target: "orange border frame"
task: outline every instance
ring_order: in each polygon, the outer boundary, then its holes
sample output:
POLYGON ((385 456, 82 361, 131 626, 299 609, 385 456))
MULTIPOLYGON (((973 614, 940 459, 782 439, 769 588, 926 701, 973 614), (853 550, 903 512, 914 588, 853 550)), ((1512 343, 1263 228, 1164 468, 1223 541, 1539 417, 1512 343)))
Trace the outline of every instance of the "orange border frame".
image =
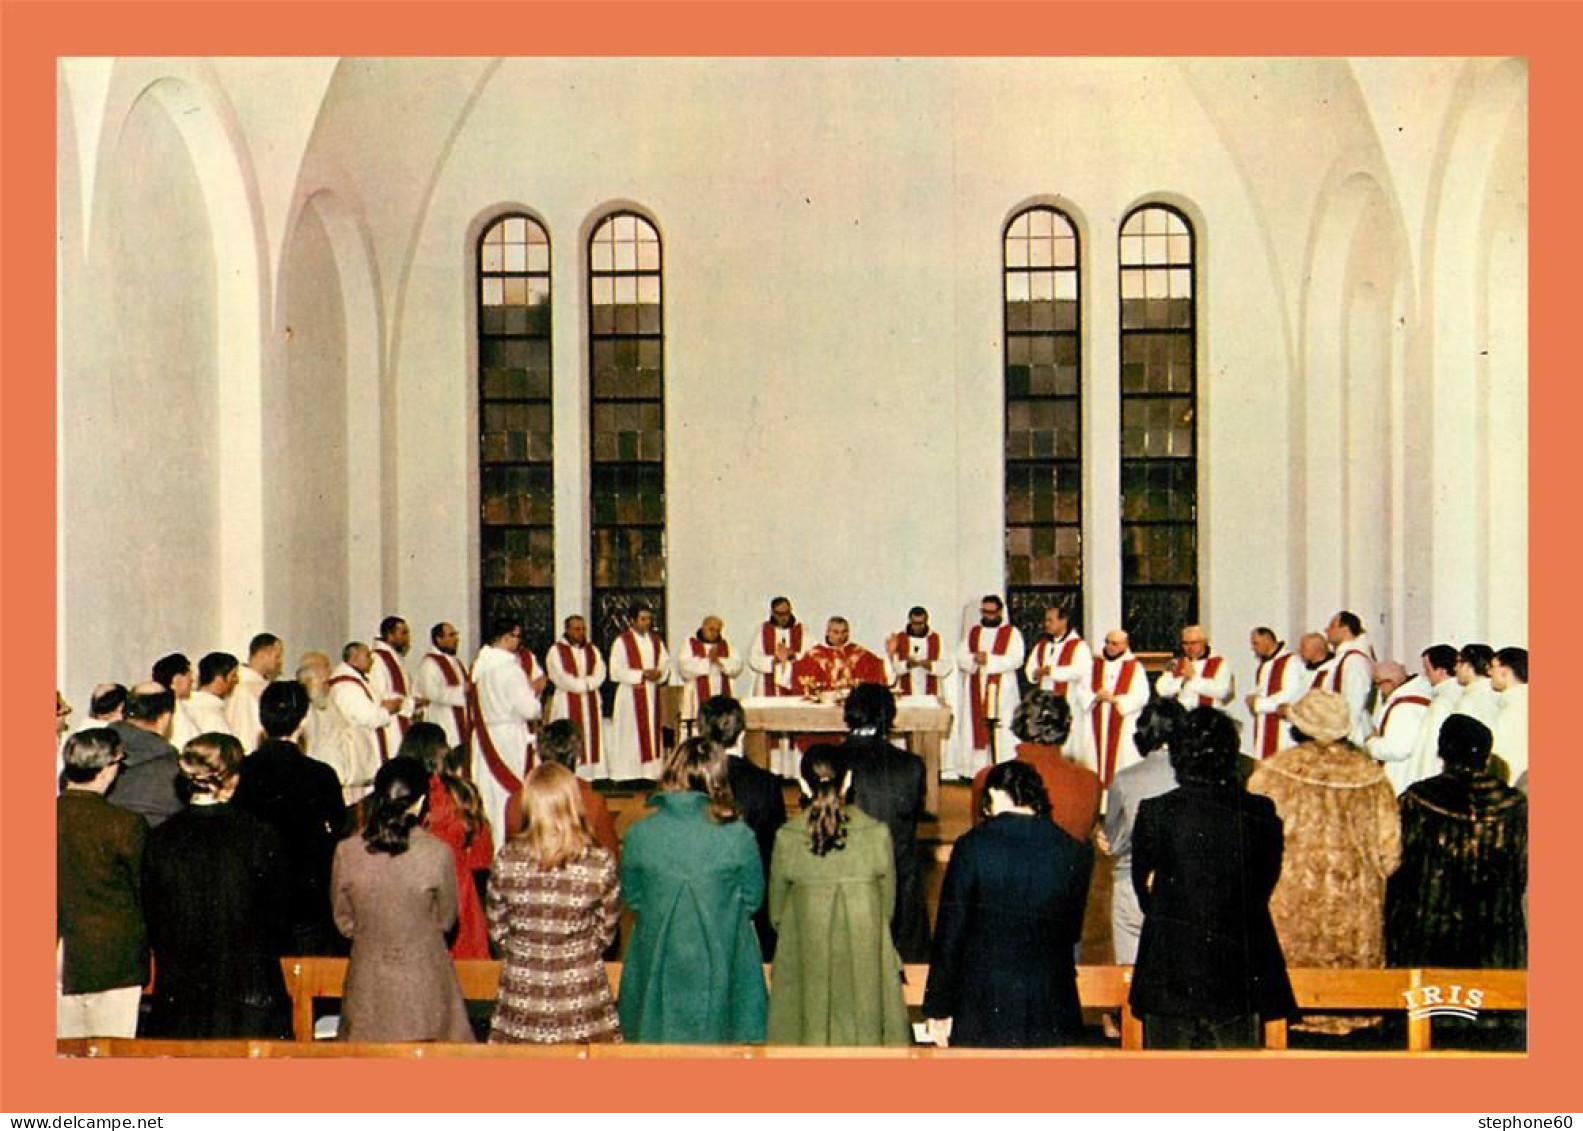
MULTIPOLYGON (((1015 1110, 1026 1105, 1258 1111, 1329 1104, 1353 1110, 1566 1110, 1575 1104, 1580 997, 1563 949, 1578 927, 1577 900, 1562 893, 1562 862, 1568 858, 1556 800, 1578 785, 1554 693, 1542 675, 1534 720, 1538 746, 1555 748, 1557 765, 1542 766, 1535 803, 1531 1054, 1523 1060, 1344 1061, 1053 1060, 1036 1068, 1013 1062, 514 1062, 506 1077, 490 1062, 233 1062, 67 1061, 54 1057, 46 918, 51 895, 47 790, 54 579, 54 410, 53 261, 56 55, 480 54, 517 43, 545 55, 1013 55, 1047 49, 1065 54, 1527 55, 1530 59, 1531 229, 1546 236, 1531 253, 1531 513, 1546 514, 1571 485, 1544 475, 1580 405, 1567 377, 1563 319, 1573 317, 1566 266, 1580 262, 1579 223, 1564 221, 1583 80, 1576 3, 1124 3, 964 2, 558 3, 53 3, 0 0, 0 137, 3 141, 0 374, 0 606, 6 647, 0 658, 5 755, 0 756, 0 863, 4 894, 0 954, 5 1006, 0 1025, 0 1109, 15 1112, 490 1109, 496 1106, 729 1111, 814 1104, 827 1110, 1015 1110)), ((1556 619, 1572 536, 1544 522, 1531 522, 1532 647, 1561 667, 1567 620, 1556 619)))

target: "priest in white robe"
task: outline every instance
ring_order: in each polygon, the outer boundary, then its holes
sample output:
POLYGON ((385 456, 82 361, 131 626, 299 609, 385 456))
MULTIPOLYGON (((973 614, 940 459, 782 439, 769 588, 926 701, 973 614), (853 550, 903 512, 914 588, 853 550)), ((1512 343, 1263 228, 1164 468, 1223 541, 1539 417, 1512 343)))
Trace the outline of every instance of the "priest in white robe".
MULTIPOLYGON (((480 650, 471 670, 473 709, 471 713, 473 752, 472 776, 493 829, 504 830, 506 802, 521 789, 522 782, 531 767, 531 724, 542 716, 542 705, 518 656, 522 632, 520 623, 506 616, 490 624, 488 642, 480 650)), ((498 851, 506 839, 501 835, 496 846, 498 851)))
POLYGON ((1117 773, 1141 760, 1134 739, 1137 717, 1151 697, 1147 671, 1131 651, 1128 634, 1119 628, 1106 634, 1102 653, 1094 658, 1088 679, 1074 690, 1075 705, 1082 712, 1080 729, 1074 728, 1074 738, 1081 736, 1081 745, 1073 752, 1076 761, 1099 774, 1103 788, 1108 788, 1117 773))
POLYGON ((468 675, 465 665, 458 657, 460 633, 450 622, 440 622, 432 627, 430 634, 431 646, 420 661, 414 680, 415 698, 424 701, 423 716, 425 720, 440 726, 445 733, 448 745, 453 748, 468 745, 470 739, 468 715, 468 675))
POLYGON ((1377 702, 1373 713, 1374 729, 1366 744, 1367 752, 1383 765, 1394 790, 1399 796, 1412 782, 1414 756, 1420 731, 1431 706, 1430 688, 1426 679, 1416 674, 1410 676, 1403 665, 1393 660, 1375 664, 1374 675, 1377 702))
POLYGON ((1495 655, 1494 650, 1484 643, 1466 644, 1459 650, 1456 677, 1463 691, 1453 713, 1472 716, 1494 733, 1498 715, 1498 694, 1491 682, 1490 671, 1495 655))
POLYGON ((1251 740, 1253 758, 1262 760, 1291 745, 1288 728, 1284 724, 1281 709, 1295 702, 1307 689, 1307 681, 1302 679, 1302 664, 1294 653, 1286 649, 1272 629, 1260 625, 1250 633, 1250 645, 1258 661, 1254 691, 1247 696, 1245 702, 1252 717, 1251 740))
POLYGON ((1528 769, 1528 654, 1526 648, 1508 647, 1498 650, 1491 665, 1491 683, 1498 695, 1497 721, 1492 729, 1493 741, 1492 753, 1504 761, 1509 771, 1509 784, 1514 784, 1528 769))
POLYGON ((1414 751, 1408 785, 1440 775, 1443 771, 1443 765, 1439 756, 1439 733, 1442 723, 1454 712, 1462 694, 1462 687, 1455 676, 1459 657, 1456 649, 1447 644, 1437 644, 1423 651, 1421 658, 1422 673, 1429 686, 1430 706, 1421 723, 1414 751))
POLYGON ((239 664, 234 654, 213 652, 201 657, 198 668, 198 685, 189 698, 189 713, 198 733, 232 733, 226 707, 226 702, 239 682, 239 664))
POLYGON ((183 653, 172 653, 155 662, 152 671, 152 679, 173 692, 175 704, 169 741, 179 751, 184 748, 187 742, 201 733, 191 713, 190 698, 196 685, 195 672, 189 659, 183 653))
MULTIPOLYGON (((761 625, 750 646, 748 665, 755 674, 754 693, 756 697, 800 697, 802 693, 792 676, 795 665, 807 652, 813 643, 803 624, 795 617, 790 600, 782 595, 771 601, 769 618, 761 625)), ((768 734, 770 769, 783 777, 797 778, 800 757, 787 734, 768 734)))
MULTIPOLYGON (((389 723, 401 701, 395 697, 380 698, 370 684, 368 675, 373 663, 369 647, 361 642, 351 642, 342 649, 343 660, 333 671, 328 682, 328 690, 333 706, 346 725, 349 748, 345 755, 348 761, 347 775, 343 780, 343 793, 366 793, 385 758, 381 756, 378 735, 389 723)), ((333 719, 320 720, 333 731, 337 725, 333 719)), ((325 750, 321 754, 333 757, 333 751, 325 750)))
POLYGON ((1234 683, 1231 668, 1224 656, 1212 653, 1202 625, 1190 625, 1183 628, 1180 635, 1180 653, 1157 679, 1155 691, 1160 697, 1176 699, 1187 711, 1202 706, 1224 710, 1234 696, 1234 683))
POLYGON ((250 643, 248 661, 238 669, 239 681, 227 701, 227 716, 231 731, 242 744, 244 752, 250 753, 260 745, 263 739, 259 713, 259 704, 264 688, 281 674, 284 664, 284 646, 279 637, 267 632, 255 635, 250 643))
POLYGON ((1374 653, 1360 618, 1350 611, 1337 612, 1327 625, 1326 637, 1334 652, 1327 689, 1341 695, 1346 700, 1353 719, 1353 727, 1347 738, 1356 746, 1364 746, 1373 729, 1373 721, 1369 706, 1369 699, 1373 686, 1374 653))
POLYGON ((340 781, 344 802, 354 805, 370 792, 380 764, 371 743, 364 743, 336 704, 328 685, 334 671, 328 656, 320 652, 308 652, 303 657, 295 675, 309 695, 310 707, 305 718, 301 748, 305 754, 331 767, 340 781))
POLYGON ((715 696, 735 696, 733 682, 744 671, 745 659, 724 636, 722 618, 710 614, 704 618, 698 629, 676 653, 676 668, 684 686, 681 717, 696 733, 699 707, 715 696))
POLYGON ((671 678, 671 661, 666 647, 653 628, 653 612, 646 606, 638 605, 630 612, 630 627, 610 645, 609 674, 617 686, 608 745, 610 776, 616 780, 659 779, 663 768, 665 753, 662 740, 658 689, 671 678))
POLYGON ((1030 684, 1040 689, 1070 700, 1072 688, 1087 679, 1092 663, 1092 649, 1072 627, 1066 610, 1058 606, 1050 606, 1044 614, 1042 634, 1029 651, 1024 673, 1030 684))
POLYGON ((915 606, 909 610, 907 627, 887 640, 886 656, 898 697, 933 696, 948 699, 949 677, 954 668, 953 660, 939 633, 931 628, 928 610, 920 606, 915 606))
POLYGON ((411 634, 407 621, 397 616, 387 616, 381 621, 379 637, 374 641, 371 649, 374 663, 369 675, 369 683, 380 700, 399 698, 403 701, 380 734, 379 740, 382 760, 395 755, 419 705, 413 695, 411 681, 404 665, 404 658, 410 648, 411 634))
POLYGON ((1006 619, 1004 601, 998 596, 990 593, 981 599, 979 621, 968 629, 957 648, 957 666, 964 678, 957 716, 957 736, 948 753, 943 776, 970 779, 991 762, 1007 761, 1014 756, 1016 741, 1009 727, 1021 697, 1016 674, 1025 662, 1025 643, 1019 630, 1006 619))
POLYGON ((564 620, 562 637, 547 652, 545 663, 548 678, 554 689, 549 708, 549 720, 570 720, 584 737, 576 773, 582 778, 592 780, 609 776, 606 736, 599 690, 607 680, 606 664, 598 649, 588 640, 585 617, 573 614, 564 620))

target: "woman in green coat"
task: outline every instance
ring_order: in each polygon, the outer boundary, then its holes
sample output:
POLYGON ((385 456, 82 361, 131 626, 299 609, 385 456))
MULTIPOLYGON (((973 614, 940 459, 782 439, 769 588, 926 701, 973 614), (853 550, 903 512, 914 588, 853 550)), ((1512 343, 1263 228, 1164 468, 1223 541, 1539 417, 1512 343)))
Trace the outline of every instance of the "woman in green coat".
POLYGON ((771 866, 769 914, 779 938, 771 979, 768 1036, 770 1043, 827 1046, 908 1045, 910 1033, 901 984, 901 964, 889 931, 896 895, 894 856, 888 827, 843 801, 850 782, 836 747, 821 745, 808 750, 801 762, 801 785, 808 800, 806 813, 782 826, 777 835, 771 866))
POLYGON ((766 1002, 762 955, 751 918, 764 898, 764 879, 755 836, 739 819, 729 786, 725 752, 711 742, 694 738, 680 745, 667 762, 659 791, 648 803, 658 811, 626 834, 621 861, 621 887, 637 919, 623 968, 617 1005, 621 1029, 628 1041, 651 1043, 745 1043, 765 1040, 766 1002))

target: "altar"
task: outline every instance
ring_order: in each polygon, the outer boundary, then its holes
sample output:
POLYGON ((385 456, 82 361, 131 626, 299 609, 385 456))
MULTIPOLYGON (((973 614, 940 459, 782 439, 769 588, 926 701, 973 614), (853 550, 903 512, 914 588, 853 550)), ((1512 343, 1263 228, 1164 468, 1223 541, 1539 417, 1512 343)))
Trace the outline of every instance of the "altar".
MULTIPOLYGON (((746 722, 743 753, 758 766, 768 767, 768 733, 831 734, 837 741, 847 733, 842 704, 816 702, 798 698, 778 697, 752 697, 742 700, 746 722)), ((932 814, 938 813, 942 741, 950 733, 953 717, 951 708, 936 696, 907 696, 896 698, 897 713, 892 733, 903 738, 908 749, 922 758, 926 769, 926 810, 932 814)))

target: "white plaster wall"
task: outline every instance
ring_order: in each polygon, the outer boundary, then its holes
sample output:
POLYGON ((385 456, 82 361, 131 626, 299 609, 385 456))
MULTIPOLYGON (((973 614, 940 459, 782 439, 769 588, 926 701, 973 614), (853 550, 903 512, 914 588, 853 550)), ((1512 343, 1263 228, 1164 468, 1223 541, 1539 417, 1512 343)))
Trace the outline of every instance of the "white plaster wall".
POLYGON ((1101 529, 1117 481, 1115 231, 1126 209, 1150 196, 1182 204, 1200 219, 1205 617, 1238 657, 1247 624, 1285 621, 1285 350, 1278 333, 1280 294, 1265 257, 1239 252, 1264 236, 1210 124, 1174 68, 1106 61, 668 61, 630 68, 596 61, 507 61, 479 98, 442 170, 413 258, 396 353, 400 431, 420 428, 432 442, 401 445, 401 499, 402 610, 417 623, 460 616, 471 600, 475 485, 469 293, 471 239, 485 218, 509 206, 528 206, 551 231, 556 309, 558 593, 562 616, 585 602, 583 237, 592 218, 614 202, 634 202, 655 217, 665 242, 672 640, 716 610, 744 642, 772 593, 787 592, 807 621, 845 612, 857 637, 876 646, 916 600, 953 634, 960 604, 1002 584, 1000 230, 1011 210, 1035 195, 1057 194, 1085 229, 1090 620, 1112 622, 1119 608, 1118 540, 1101 529))
POLYGON ((118 135, 113 161, 100 169, 95 223, 83 272, 68 279, 68 332, 73 337, 62 393, 62 503, 65 514, 66 691, 80 704, 96 681, 145 679, 152 661, 167 651, 221 648, 219 510, 227 466, 217 437, 215 256, 205 203, 195 166, 175 122, 158 99, 139 100, 118 135))
POLYGON ((348 511, 353 501, 347 491, 347 327, 343 292, 331 242, 316 207, 311 204, 302 213, 286 250, 281 281, 284 360, 275 380, 266 383, 263 396, 266 467, 264 499, 266 618, 271 630, 285 639, 290 658, 312 648, 335 656, 349 636, 348 511))

